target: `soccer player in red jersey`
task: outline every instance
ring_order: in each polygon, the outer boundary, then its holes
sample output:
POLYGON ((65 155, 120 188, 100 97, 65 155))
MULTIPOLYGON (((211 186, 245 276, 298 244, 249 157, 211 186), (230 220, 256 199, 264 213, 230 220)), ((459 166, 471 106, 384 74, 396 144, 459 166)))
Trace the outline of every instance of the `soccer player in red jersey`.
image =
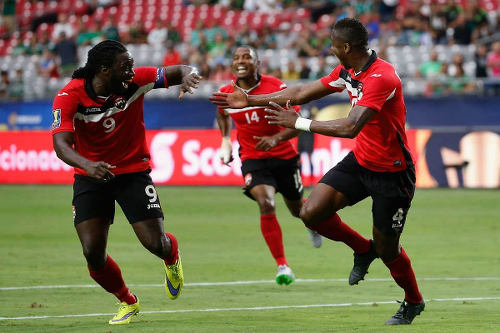
POLYGON ((89 49, 86 65, 74 71, 71 81, 57 93, 53 105, 54 120, 52 125, 53 145, 58 157, 66 163, 75 167, 73 205, 73 219, 87 262, 90 276, 107 291, 117 297, 121 303, 118 314, 108 322, 112 324, 127 324, 139 310, 139 300, 130 291, 123 280, 119 266, 106 252, 108 233, 114 217, 115 201, 119 203, 139 240, 145 248, 163 260, 165 272, 165 288, 168 296, 173 300, 179 296, 183 283, 183 272, 176 238, 172 234, 164 232, 162 207, 150 175, 150 154, 146 144, 143 108, 144 94, 152 89, 181 85, 179 98, 196 88, 201 78, 191 66, 172 66, 163 68, 147 67, 133 68, 134 61, 127 49, 119 42, 106 40, 89 49))
POLYGON ((387 321, 388 325, 410 324, 414 318, 424 310, 425 304, 417 284, 410 260, 399 242, 414 193, 415 185, 415 169, 408 146, 404 128, 406 113, 401 82, 393 66, 377 57, 376 53, 368 48, 368 36, 366 28, 357 19, 342 19, 335 24, 331 34, 332 52, 341 62, 330 74, 316 81, 296 86, 269 95, 249 95, 240 89, 232 93, 216 93, 209 99, 220 107, 241 108, 251 106, 271 105, 274 109, 266 109, 269 123, 335 137, 355 138, 356 144, 354 150, 324 176, 313 190, 300 212, 300 217, 309 228, 332 240, 343 242, 354 250, 354 265, 349 277, 349 284, 356 284, 363 279, 372 261, 380 256, 396 282, 405 292, 405 298, 396 314, 387 321), (299 117, 289 105, 302 104, 346 89, 353 106, 347 118, 325 121, 316 121, 299 117), (341 220, 336 211, 354 204, 368 197, 372 197, 373 241, 363 237, 341 220))
MULTIPOLYGON (((222 161, 227 164, 232 161, 232 144, 230 138, 231 124, 231 117, 235 124, 239 146, 239 154, 242 161, 242 173, 245 183, 244 193, 250 198, 256 201, 259 207, 261 232, 277 265, 276 283, 287 285, 294 281, 295 277, 286 260, 282 238, 282 232, 276 216, 275 197, 276 191, 281 193, 288 208, 293 216, 298 217, 302 204, 303 189, 300 173, 298 153, 289 140, 298 135, 299 131, 295 129, 285 129, 280 126, 268 124, 265 115, 264 107, 250 107, 242 109, 218 108, 217 119, 222 136, 222 142, 219 155, 222 161)), ((256 50, 252 47, 244 45, 236 48, 233 54, 232 69, 237 79, 219 90, 226 93, 233 92, 236 86, 249 95, 255 95, 276 92, 286 88, 286 84, 274 77, 259 74, 260 63, 256 50)), ((313 236, 321 241, 321 237, 316 232, 313 236)), ((294 111, 299 111, 298 105, 294 111)))

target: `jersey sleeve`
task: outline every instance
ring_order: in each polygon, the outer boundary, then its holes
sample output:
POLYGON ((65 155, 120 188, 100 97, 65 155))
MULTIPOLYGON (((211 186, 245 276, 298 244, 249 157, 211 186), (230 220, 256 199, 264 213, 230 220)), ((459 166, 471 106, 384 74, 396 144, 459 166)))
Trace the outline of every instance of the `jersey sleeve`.
POLYGON ((363 80, 363 85, 361 91, 361 96, 358 95, 357 105, 364 106, 373 109, 378 112, 382 109, 383 106, 386 101, 393 97, 396 92, 397 87, 396 82, 396 78, 392 75, 379 74, 375 74, 363 80))
POLYGON ((320 80, 325 87, 335 92, 339 92, 344 90, 345 88, 345 83, 344 79, 340 77, 340 74, 342 67, 341 65, 338 65, 330 74, 321 78, 320 80))
POLYGON ((52 111, 53 117, 53 121, 51 126, 51 130, 52 134, 60 132, 74 132, 74 127, 73 120, 74 116, 77 111, 78 103, 77 99, 69 93, 68 93, 63 90, 60 90, 54 100, 52 111))
POLYGON ((134 69, 135 75, 133 81, 140 86, 144 86, 153 83, 152 89, 163 88, 168 88, 169 86, 166 75, 166 68, 162 67, 141 67, 134 69))

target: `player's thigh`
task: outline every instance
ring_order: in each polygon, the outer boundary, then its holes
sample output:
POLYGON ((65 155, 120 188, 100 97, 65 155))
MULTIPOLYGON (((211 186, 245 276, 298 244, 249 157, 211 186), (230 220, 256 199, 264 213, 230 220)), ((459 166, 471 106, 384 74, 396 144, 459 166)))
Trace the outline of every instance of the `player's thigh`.
MULTIPOLYGON (((277 184, 271 172, 266 160, 249 160, 243 161, 241 169, 244 182, 244 194, 253 200, 258 200, 251 192, 256 192, 254 188, 260 185, 266 185, 271 187, 276 190, 277 184)), ((274 196, 275 190, 272 195, 274 196)), ((259 189, 259 193, 261 192, 259 189)))
POLYGON ((131 223, 148 220, 157 219, 163 219, 163 214, 158 194, 148 171, 143 172, 133 173, 117 176, 118 182, 116 189, 116 200, 119 204, 128 220, 131 223))
POLYGON ((75 226, 85 221, 98 218, 104 220, 108 223, 113 221, 115 209, 113 185, 111 182, 107 183, 85 176, 75 175, 75 180, 73 186, 73 198, 72 202, 73 208, 73 219, 75 226))
POLYGON ((95 252, 104 254, 106 248, 109 229, 111 222, 108 218, 100 218, 99 217, 85 220, 75 225, 76 230, 81 243, 85 255, 95 252))
MULTIPOLYGON (((140 241, 143 246, 152 252, 160 256, 161 258, 163 252, 168 248, 167 243, 168 242, 165 236, 164 227, 162 218, 156 218, 152 219, 134 222, 131 225, 137 237, 140 241)), ((167 255, 169 253, 163 253, 163 255, 167 255)))
POLYGON ((407 215, 411 205, 415 188, 414 177, 414 171, 412 169, 394 173, 382 173, 378 176, 374 175, 369 185, 371 194, 373 201, 372 206, 373 222, 375 227, 381 232, 387 235, 394 236, 400 234, 403 230, 406 221, 407 215))
MULTIPOLYGON (((361 180, 363 170, 355 158, 353 153, 351 151, 346 157, 324 175, 319 182, 319 184, 324 184, 329 186, 346 197, 348 202, 347 205, 353 205, 369 196, 369 192, 361 180)), ((334 205, 336 211, 344 207, 341 202, 337 202, 343 197, 331 192, 329 195, 334 197, 334 205)))
POLYGON ((318 183, 313 189, 311 193, 303 205, 300 214, 300 216, 306 225, 313 225, 322 222, 332 216, 337 211, 347 206, 349 202, 346 196, 328 184, 318 183))

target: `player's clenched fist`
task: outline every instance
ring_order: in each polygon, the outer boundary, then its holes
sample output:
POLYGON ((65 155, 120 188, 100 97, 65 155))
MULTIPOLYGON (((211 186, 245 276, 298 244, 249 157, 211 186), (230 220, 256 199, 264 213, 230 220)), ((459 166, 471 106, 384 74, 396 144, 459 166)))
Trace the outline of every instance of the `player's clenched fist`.
POLYGON ((220 150, 219 151, 219 157, 222 162, 227 165, 228 164, 233 161, 232 152, 232 144, 229 137, 223 137, 220 150))
POLYGON ((117 167, 108 163, 101 161, 97 162, 93 162, 89 163, 89 165, 85 167, 86 174, 92 177, 106 181, 113 179, 115 176, 110 170, 114 169, 117 167))

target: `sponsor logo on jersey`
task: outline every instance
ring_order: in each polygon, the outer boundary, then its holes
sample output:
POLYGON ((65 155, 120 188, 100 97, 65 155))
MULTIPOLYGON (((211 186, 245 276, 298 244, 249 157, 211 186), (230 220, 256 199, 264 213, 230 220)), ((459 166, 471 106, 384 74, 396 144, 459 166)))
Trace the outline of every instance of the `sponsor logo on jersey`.
POLYGON ((101 107, 82 107, 82 113, 86 115, 93 114, 99 114, 105 111, 100 108, 101 107))
POLYGON ((56 95, 61 97, 62 96, 66 96, 69 94, 65 92, 61 92, 63 93, 59 93, 56 95))
POLYGON ((152 203, 153 204, 148 204, 147 207, 147 209, 157 208, 159 209, 160 207, 161 209, 160 204, 152 203))
POLYGON ((61 123, 61 109, 57 109, 53 110, 53 115, 54 119, 52 123, 51 128, 53 130, 60 127, 61 123))

